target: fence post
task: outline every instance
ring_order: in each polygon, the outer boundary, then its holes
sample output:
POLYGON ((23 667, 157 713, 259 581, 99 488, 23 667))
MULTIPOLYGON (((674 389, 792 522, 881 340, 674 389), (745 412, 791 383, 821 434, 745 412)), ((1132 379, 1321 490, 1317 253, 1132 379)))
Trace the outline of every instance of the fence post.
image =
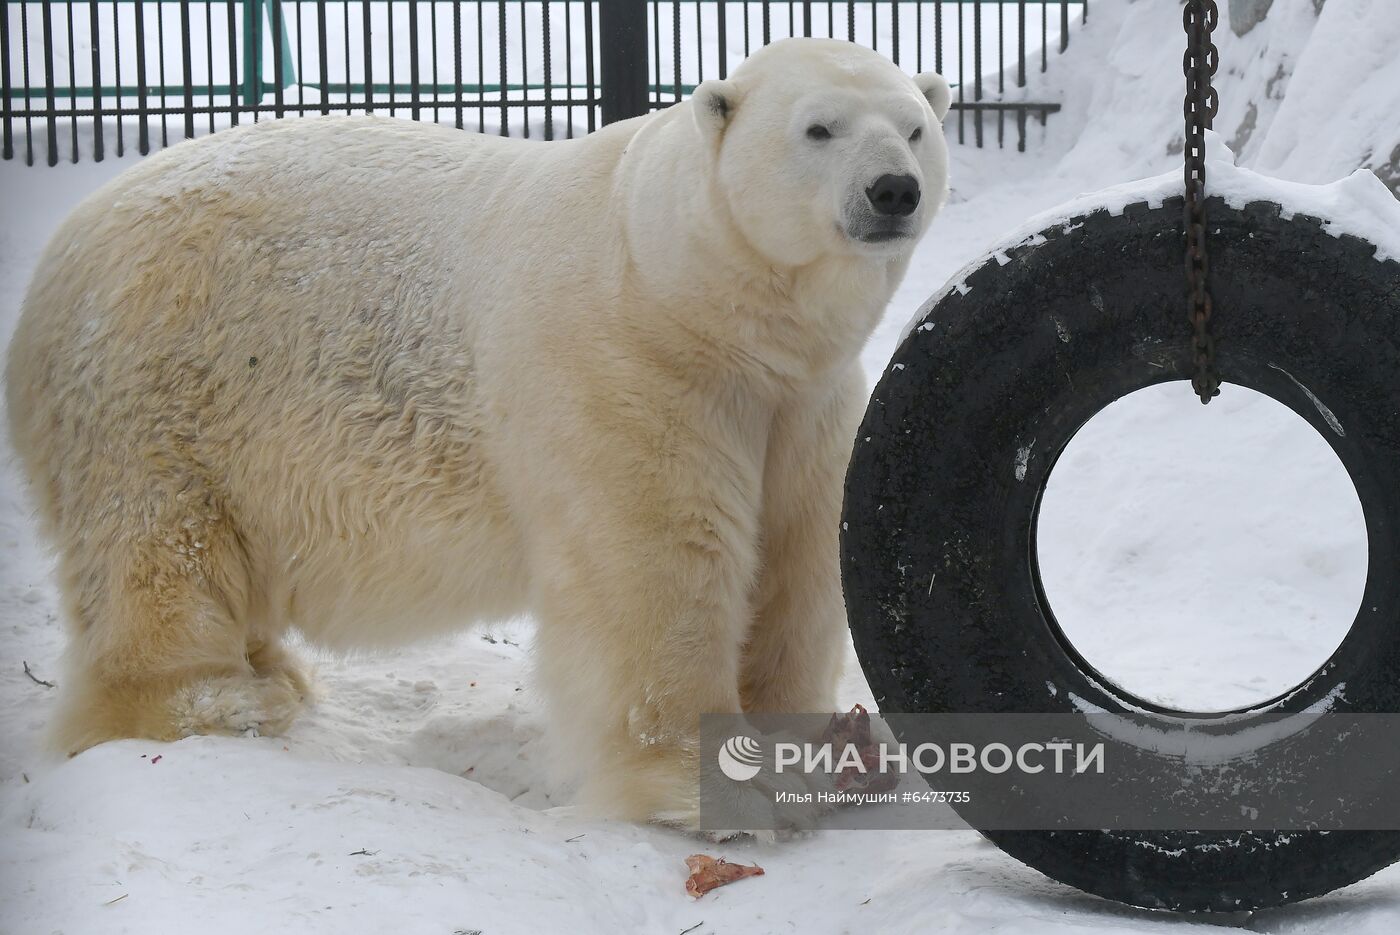
POLYGON ((599 42, 601 53, 600 99, 603 123, 607 124, 649 112, 649 93, 647 84, 648 48, 646 0, 603 0, 599 5, 599 42))
POLYGON ((243 94, 245 105, 256 107, 261 101, 263 87, 262 82, 263 0, 244 0, 244 12, 243 33, 244 37, 243 68, 244 77, 243 94))

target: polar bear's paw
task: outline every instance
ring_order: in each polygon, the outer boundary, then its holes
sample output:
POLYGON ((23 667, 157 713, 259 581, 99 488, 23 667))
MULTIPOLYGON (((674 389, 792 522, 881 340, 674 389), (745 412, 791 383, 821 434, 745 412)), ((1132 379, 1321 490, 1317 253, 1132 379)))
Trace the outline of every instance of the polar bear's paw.
POLYGON ((294 667, 282 667, 264 674, 244 670, 195 673, 180 677, 134 678, 123 681, 104 681, 84 672, 70 676, 69 686, 56 715, 49 741, 55 751, 71 756, 102 742, 137 737, 168 742, 199 734, 234 735, 265 735, 285 732, 308 697, 308 684, 294 667))
POLYGON ((824 774, 789 771, 780 773, 766 768, 748 780, 736 781, 717 774, 705 775, 706 798, 704 819, 708 825, 718 820, 727 830, 705 832, 716 840, 749 835, 762 842, 784 839, 815 829, 821 817, 831 811, 831 806, 822 801, 820 793, 831 791, 830 779, 824 774))
POLYGON ((301 708, 306 696, 305 682, 299 675, 289 671, 283 671, 265 676, 235 675, 200 679, 176 691, 170 702, 170 710, 176 732, 181 736, 208 734, 257 736, 284 733, 301 708))
POLYGON ((793 771, 781 773, 766 769, 748 780, 736 781, 719 774, 717 767, 702 766, 706 810, 702 816, 699 794, 692 771, 689 786, 678 791, 667 807, 654 809, 649 816, 651 822, 694 833, 706 840, 717 843, 744 837, 766 843, 789 839, 816 828, 817 821, 832 808, 821 802, 817 794, 832 788, 825 774, 809 774, 793 771), (702 821, 707 824, 721 824, 722 828, 702 827, 702 821))

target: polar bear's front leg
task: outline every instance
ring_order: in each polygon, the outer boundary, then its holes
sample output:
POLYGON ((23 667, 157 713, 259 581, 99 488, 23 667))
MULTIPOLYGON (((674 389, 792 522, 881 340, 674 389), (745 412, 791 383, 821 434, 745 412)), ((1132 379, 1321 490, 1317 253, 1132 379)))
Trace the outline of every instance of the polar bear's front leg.
POLYGON ((755 596, 755 620, 742 662, 741 691, 745 712, 794 713, 835 711, 835 692, 847 645, 845 610, 841 590, 838 540, 843 481, 864 399, 864 379, 854 366, 835 389, 782 410, 775 420, 770 438, 765 473, 761 539, 763 546, 761 578, 755 596))
POLYGON ((641 439, 617 432, 553 450, 571 453, 551 468, 554 488, 567 490, 568 503, 535 503, 531 511, 540 679, 550 698, 559 735, 572 747, 570 760, 585 773, 584 801, 614 816, 696 827, 698 820, 699 716, 704 713, 739 713, 739 659, 749 620, 748 598, 755 573, 760 466, 718 437, 700 437, 703 428, 683 423, 671 425, 664 437, 641 439))

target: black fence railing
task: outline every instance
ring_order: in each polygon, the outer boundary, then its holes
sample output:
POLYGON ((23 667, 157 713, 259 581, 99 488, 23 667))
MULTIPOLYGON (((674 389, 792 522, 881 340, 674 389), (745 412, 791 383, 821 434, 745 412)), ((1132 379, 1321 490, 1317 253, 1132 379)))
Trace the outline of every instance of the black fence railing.
POLYGON ((733 2, 726 0, 237 0, 0 0, 0 135, 4 158, 48 161, 140 152, 244 122, 309 114, 382 113, 491 133, 549 139, 591 132, 599 125, 679 101, 707 76, 723 76, 758 46, 788 36, 823 36, 858 41, 887 54, 910 72, 932 68, 946 74, 956 89, 950 131, 956 140, 985 146, 994 127, 996 145, 1007 145, 1009 119, 1019 149, 1026 147, 1028 119, 1044 121, 1060 104, 1031 97, 1032 76, 1049 68, 1051 49, 1065 50, 1073 22, 1087 17, 1087 0, 855 0, 851 2, 733 2))
POLYGON ((680 100, 707 76, 725 78, 730 65, 772 41, 793 36, 812 36, 856 41, 886 54, 908 71, 936 70, 948 78, 954 89, 952 128, 958 141, 985 145, 993 117, 998 146, 1007 145, 1007 118, 1014 119, 1018 149, 1025 150, 1027 117, 1044 122, 1049 114, 1059 110, 1059 102, 1036 101, 1025 95, 1036 73, 1048 71, 1052 47, 1061 53, 1068 48, 1072 24, 1088 19, 1088 0, 878 0, 863 2, 725 2, 721 0, 620 0, 615 7, 628 8, 633 19, 646 7, 649 32, 645 49, 651 70, 647 80, 651 107, 664 106, 680 100))

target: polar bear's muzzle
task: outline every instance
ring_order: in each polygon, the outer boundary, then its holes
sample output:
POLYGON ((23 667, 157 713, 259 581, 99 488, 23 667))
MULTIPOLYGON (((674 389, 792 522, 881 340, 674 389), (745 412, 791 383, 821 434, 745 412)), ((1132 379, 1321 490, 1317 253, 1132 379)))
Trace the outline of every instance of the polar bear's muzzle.
POLYGON ((917 238, 920 231, 918 215, 921 199, 920 183, 915 176, 908 174, 882 174, 867 186, 860 187, 848 197, 843 219, 844 234, 851 240, 865 245, 880 246, 917 238))
POLYGON ((921 194, 918 181, 912 175, 896 175, 886 174, 879 177, 866 191, 866 197, 876 214, 893 217, 906 217, 912 214, 919 204, 921 194))

